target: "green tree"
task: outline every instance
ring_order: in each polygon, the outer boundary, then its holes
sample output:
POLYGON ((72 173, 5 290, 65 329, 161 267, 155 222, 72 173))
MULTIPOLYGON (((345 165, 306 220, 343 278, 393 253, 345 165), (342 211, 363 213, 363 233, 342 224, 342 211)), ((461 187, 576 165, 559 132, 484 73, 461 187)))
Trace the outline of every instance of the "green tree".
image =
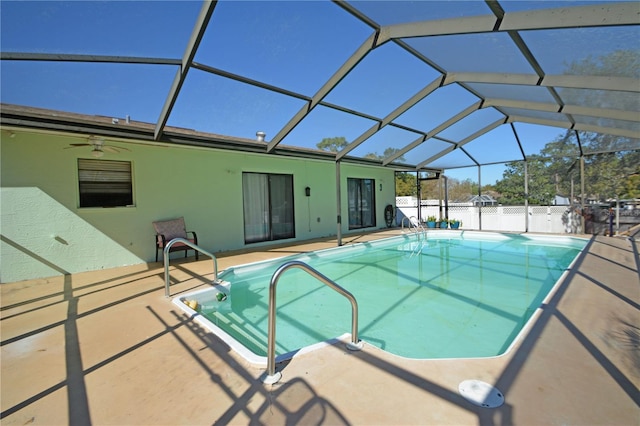
MULTIPOLYGON (((555 195, 554 179, 550 175, 548 168, 548 160, 539 155, 533 155, 528 158, 527 164, 528 186, 528 193, 529 203, 535 205, 547 205, 551 203, 555 195)), ((497 201, 502 204, 507 205, 520 205, 524 204, 526 198, 524 181, 525 173, 524 174, 525 164, 523 161, 507 163, 505 171, 503 173, 503 179, 497 182, 495 186, 500 195, 497 201)))
POLYGON ((625 174, 622 191, 620 195, 621 198, 640 198, 640 151, 635 151, 633 152, 629 152, 622 156, 621 161, 621 168, 625 174))
MULTIPOLYGON (((579 132, 580 139, 585 157, 585 183, 587 195, 602 201, 616 197, 629 197, 634 191, 634 184, 628 180, 639 171, 640 157, 638 141, 628 138, 614 135, 585 132, 579 132)), ((574 75, 601 76, 612 75, 640 79, 640 50, 618 50, 607 54, 595 57, 591 55, 580 61, 576 61, 568 65, 566 73, 574 75)), ((630 111, 637 111, 637 94, 595 90, 578 90, 564 89, 559 93, 566 104, 602 107, 630 111)), ((609 119, 590 118, 593 124, 607 126, 609 119)))
MULTIPOLYGON (((529 181, 529 202, 533 204, 548 204, 555 194, 570 196, 574 184, 574 195, 578 195, 580 186, 580 155, 584 152, 585 172, 585 195, 589 198, 595 198, 601 201, 616 197, 627 198, 638 192, 637 182, 634 177, 640 170, 640 154, 637 140, 608 134, 600 134, 588 132, 578 132, 579 142, 573 130, 568 130, 555 140, 548 142, 538 155, 532 155, 527 158, 529 181)), ((636 51, 620 51, 597 57, 589 56, 582 60, 574 62, 568 65, 565 73, 573 75, 616 75, 636 78, 640 77, 640 54, 636 51)), ((565 103, 569 105, 607 107, 633 111, 637 110, 637 96, 628 96, 619 92, 588 90, 560 89, 559 94, 565 103)), ((519 162, 508 163, 502 180, 496 183, 496 189, 500 194, 498 201, 504 204, 522 204, 524 200, 524 162, 519 162)), ((592 117, 593 124, 607 126, 606 120, 592 117)))
POLYGON ((416 179, 415 173, 403 172, 396 172, 395 176, 395 180, 396 196, 416 196, 417 192, 416 179))
POLYGON ((439 180, 421 180, 421 199, 439 199, 440 195, 440 189, 439 180))
MULTIPOLYGON (((364 156, 364 158, 379 160, 384 160, 389 157, 397 153, 397 152, 401 150, 396 148, 391 147, 387 147, 381 156, 379 153, 369 153, 364 156)), ((405 157, 401 156, 394 161, 404 162, 404 158, 405 157)))
POLYGON ((625 182, 625 186, 624 191, 621 198, 640 198, 640 173, 636 173, 628 177, 625 182))
MULTIPOLYGON (((631 198, 633 192, 633 182, 629 182, 633 175, 640 172, 640 151, 619 151, 617 152, 606 152, 585 156, 585 183, 587 195, 600 201, 616 198, 631 198)), ((586 152, 603 151, 616 144, 627 144, 626 138, 610 135, 587 133, 580 133, 586 152)))
POLYGON ((321 150, 337 153, 343 149, 349 144, 346 138, 341 136, 341 137, 324 138, 322 141, 316 144, 317 148, 321 150))
MULTIPOLYGON (((578 159, 580 152, 578 145, 577 140, 573 131, 567 130, 564 134, 560 136, 555 140, 546 144, 544 148, 540 151, 541 159, 544 158, 544 169, 537 171, 543 173, 553 186, 553 195, 571 196, 571 184, 580 181, 579 174, 580 169, 578 159)), ((549 190, 545 187, 545 191, 549 190)))
POLYGON ((449 178, 447 188, 448 186, 448 197, 450 201, 457 202, 464 202, 470 199, 473 195, 477 195, 478 191, 478 186, 477 182, 475 182, 468 178, 461 181, 457 179, 453 178, 449 178))

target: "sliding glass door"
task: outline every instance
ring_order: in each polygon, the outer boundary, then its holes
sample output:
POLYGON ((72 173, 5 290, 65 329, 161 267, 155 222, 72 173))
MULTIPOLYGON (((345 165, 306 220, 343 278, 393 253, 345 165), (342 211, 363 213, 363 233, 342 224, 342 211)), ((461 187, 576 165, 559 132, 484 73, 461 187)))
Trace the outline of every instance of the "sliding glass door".
POLYGON ((244 234, 246 243, 276 240, 295 237, 293 198, 293 175, 254 173, 243 173, 244 234))
POLYGON ((376 224, 375 209, 375 181, 371 179, 348 178, 347 182, 348 190, 348 205, 349 229, 355 229, 369 227, 374 227, 376 224))

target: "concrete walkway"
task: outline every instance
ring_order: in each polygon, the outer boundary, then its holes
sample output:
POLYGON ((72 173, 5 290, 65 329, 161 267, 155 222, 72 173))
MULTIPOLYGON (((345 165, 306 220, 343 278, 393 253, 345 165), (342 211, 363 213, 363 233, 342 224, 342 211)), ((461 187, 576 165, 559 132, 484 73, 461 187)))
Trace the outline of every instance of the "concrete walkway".
MULTIPOLYGON (((595 237, 526 335, 509 354, 491 359, 422 361, 402 359, 368 345, 360 352, 350 352, 339 344, 299 356, 279 367, 284 377, 276 385, 264 385, 258 380, 264 369, 247 363, 219 340, 182 313, 164 295, 164 268, 157 263, 1 285, 1 425, 49 424, 56 425, 196 425, 205 424, 448 425, 500 424, 507 425, 636 425, 640 424, 640 310, 640 281, 637 243, 627 239, 595 237), (494 385, 505 394, 505 405, 495 409, 480 408, 469 403, 457 393, 460 381, 474 378, 494 385)), ((212 275, 211 259, 171 260, 172 296, 201 287, 212 275)), ((233 265, 333 246, 336 241, 329 239, 250 252, 221 254, 218 261, 221 270, 233 265)), ((389 236, 397 230, 345 238, 345 243, 389 236)))

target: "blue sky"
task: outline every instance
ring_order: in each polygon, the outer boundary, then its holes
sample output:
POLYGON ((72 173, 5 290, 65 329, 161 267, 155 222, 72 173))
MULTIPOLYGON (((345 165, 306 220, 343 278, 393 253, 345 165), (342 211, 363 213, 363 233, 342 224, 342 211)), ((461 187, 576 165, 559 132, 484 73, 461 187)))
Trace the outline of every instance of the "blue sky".
MULTIPOLYGON (((196 57, 197 62, 267 83, 306 96, 312 96, 373 31, 336 5, 325 1, 257 1, 220 1, 196 57)), ((1 46, 3 52, 33 52, 181 58, 202 3, 198 1, 75 1, 65 2, 5 1, 1 1, 1 46)), ((130 116, 134 120, 156 123, 177 69, 173 66, 2 61, 1 102, 113 117, 130 116)), ((265 131, 269 141, 305 103, 300 100, 192 68, 167 124, 225 135, 254 138, 257 130, 265 131)), ((440 74, 391 42, 373 51, 324 100, 382 118, 440 74)), ((312 148, 324 137, 344 136, 351 142, 376 122, 320 106, 287 136, 283 144, 312 148)), ((440 88, 394 121, 426 132, 478 100, 458 85, 440 88)), ((484 2, 413 2, 414 9, 406 9, 407 3, 397 3, 390 9, 382 3, 353 3, 387 25, 407 19, 420 20, 490 12, 484 2)), ((464 147, 481 162, 510 161, 521 157, 509 126, 501 126, 464 147)), ((401 147, 415 140, 418 134, 389 126, 354 151, 352 155, 380 154, 389 146, 401 147)), ((462 39, 449 38, 451 49, 431 45, 438 40, 411 40, 416 48, 427 49, 433 58, 451 69, 469 66, 456 49, 468 49, 462 39)), ((494 71, 497 63, 510 72, 529 72, 521 62, 512 63, 500 53, 485 59, 505 38, 483 36, 485 46, 473 63, 476 70, 494 71)), ((494 109, 484 109, 439 134, 456 142, 503 116, 494 109)), ((528 153, 533 153, 563 133, 563 129, 517 123, 516 127, 528 153)), ((433 141, 405 154, 409 163, 426 158, 447 142, 433 141)), ((474 164, 459 150, 435 162, 438 167, 458 167, 474 164)), ((477 181, 477 167, 448 170, 447 176, 477 181)), ((492 183, 502 175, 501 165, 483 168, 483 183, 492 183)), ((521 2, 508 7, 553 5, 559 2, 521 2)), ((550 40, 530 34, 532 49, 550 40)), ((561 66, 562 58, 543 58, 549 68, 561 66)), ((594 49, 601 34, 583 35, 594 49)), ((615 32, 622 44, 629 32, 615 32)))

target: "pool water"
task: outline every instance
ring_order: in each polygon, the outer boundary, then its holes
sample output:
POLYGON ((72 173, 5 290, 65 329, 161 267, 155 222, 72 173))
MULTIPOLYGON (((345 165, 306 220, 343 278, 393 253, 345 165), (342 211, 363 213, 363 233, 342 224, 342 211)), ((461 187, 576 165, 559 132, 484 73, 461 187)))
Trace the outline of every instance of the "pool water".
MULTIPOLYGON (((179 298, 199 300, 201 316, 258 356, 266 356, 269 284, 274 271, 288 260, 301 260, 354 294, 359 306, 359 337, 367 343, 403 357, 424 359, 498 356, 505 352, 559 279, 586 244, 587 240, 568 237, 545 237, 448 231, 433 231, 425 238, 414 234, 391 238, 371 243, 364 243, 231 268, 221 273, 219 278, 229 283, 228 287, 199 292, 179 298), (229 294, 227 300, 218 303, 214 295, 221 290, 229 294)), ((301 270, 295 268, 285 271, 278 282, 276 298, 277 310, 276 354, 284 354, 351 332, 351 306, 348 300, 301 270)))

